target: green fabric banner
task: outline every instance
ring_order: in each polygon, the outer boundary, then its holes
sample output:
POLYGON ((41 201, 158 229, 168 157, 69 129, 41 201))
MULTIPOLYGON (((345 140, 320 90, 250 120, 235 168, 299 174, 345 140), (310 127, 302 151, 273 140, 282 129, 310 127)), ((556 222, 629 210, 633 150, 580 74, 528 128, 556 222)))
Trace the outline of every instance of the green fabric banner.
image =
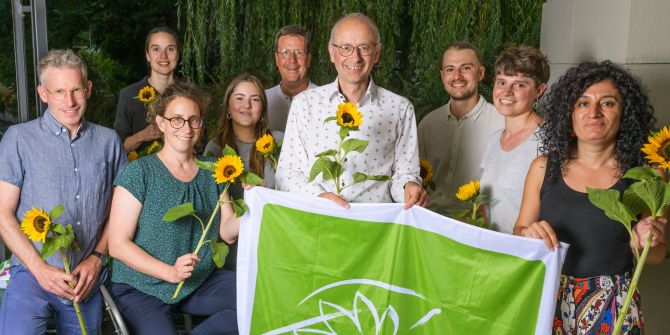
MULTIPOLYGON (((406 211, 393 204, 353 206, 351 210, 338 209, 317 199, 291 199, 284 193, 278 196, 280 201, 273 201, 278 192, 253 190, 246 196, 252 213, 242 224, 248 226, 241 235, 238 265, 238 294, 241 334, 464 334, 535 334, 539 328, 538 334, 549 334, 557 281, 548 283, 554 295, 544 302, 550 315, 542 318, 540 314, 546 278, 558 279, 557 272, 550 275, 543 259, 530 259, 503 252, 484 249, 427 229, 421 225, 438 225, 440 229, 463 228, 477 239, 488 242, 486 236, 528 245, 529 240, 513 237, 468 226, 419 208, 406 211), (341 212, 349 217, 319 213, 319 206, 325 206, 329 211, 341 212), (420 219, 421 224, 407 223, 408 219, 420 219), (301 201, 307 201, 304 208, 297 204, 301 201), (269 202, 258 198, 273 198, 269 202), (387 220, 395 215, 399 220, 387 220)), ((544 246, 531 242, 532 250, 549 252, 544 246)))

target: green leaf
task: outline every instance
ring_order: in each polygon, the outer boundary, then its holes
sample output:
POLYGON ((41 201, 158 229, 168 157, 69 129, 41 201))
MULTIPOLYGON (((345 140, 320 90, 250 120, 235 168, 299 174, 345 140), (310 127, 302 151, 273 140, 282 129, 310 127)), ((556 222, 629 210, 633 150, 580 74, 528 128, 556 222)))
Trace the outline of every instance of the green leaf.
POLYGON ((248 209, 246 204, 243 199, 236 199, 231 203, 236 216, 237 217, 241 217, 247 210, 248 209))
POLYGON ((340 164, 336 162, 331 161, 329 165, 323 170, 323 180, 333 180, 337 177, 339 177, 344 171, 344 170, 340 164))
POLYGON ((624 192, 622 200, 623 204, 630 209, 632 213, 636 216, 648 210, 648 209, 645 203, 631 188, 627 188, 624 192))
POLYGON ((173 207, 166 212, 163 217, 161 221, 169 222, 173 222, 179 219, 190 215, 194 215, 195 211, 192 204, 190 202, 184 204, 173 207))
POLYGON ((229 248, 227 244, 223 242, 218 242, 218 243, 214 240, 210 240, 210 243, 212 251, 212 258, 218 269, 224 266, 226 257, 229 252, 229 248))
POLYGON ((41 250, 40 249, 40 253, 42 260, 44 260, 58 251, 55 246, 53 240, 54 239, 50 237, 46 237, 41 250))
POLYGON ((339 133, 340 138, 343 140, 349 135, 349 129, 345 127, 341 127, 339 133))
POLYGON ((232 148, 230 146, 226 145, 224 149, 222 151, 222 156, 228 155, 232 155, 237 156, 237 155, 236 151, 232 148))
POLYGON ((656 180, 648 180, 646 181, 640 181, 632 184, 628 187, 633 192, 644 202, 651 213, 658 213, 659 209, 661 209, 665 196, 665 190, 667 185, 664 181, 656 180))
POLYGON ((357 172, 353 174, 354 183, 357 183, 368 180, 381 181, 385 181, 390 179, 390 177, 385 175, 367 175, 361 172, 357 172))
POLYGON ((57 205, 50 210, 49 216, 52 221, 60 217, 64 211, 64 206, 60 205, 57 205))
POLYGON ((483 219, 484 218, 479 218, 473 219, 472 217, 468 217, 466 220, 467 223, 481 228, 486 228, 486 225, 483 219))
POLYGON ((333 149, 329 149, 315 155, 315 157, 331 156, 335 157, 336 154, 337 156, 337 151, 333 149))
POLYGON ((589 201, 595 206, 603 210, 606 216, 613 220, 620 222, 630 231, 631 227, 631 222, 635 220, 636 218, 632 211, 619 200, 620 196, 620 192, 618 190, 610 189, 607 190, 587 188, 587 193, 589 201))
POLYGON ((215 162, 209 161, 201 161, 196 159, 196 163, 198 167, 208 171, 215 172, 216 168, 215 166, 215 162))
POLYGON ((322 156, 317 159, 314 163, 311 169, 310 174, 308 181, 309 182, 313 181, 319 174, 323 173, 324 170, 329 168, 332 163, 332 162, 328 157, 324 156, 322 156))
POLYGON ((335 116, 331 116, 333 117, 329 117, 324 120, 324 123, 332 121, 336 121, 337 119, 337 117, 335 116))
POLYGON ((451 215, 452 218, 458 220, 466 216, 470 211, 471 210, 462 209, 464 210, 457 210, 452 212, 451 215))
POLYGON ((57 223, 52 223, 52 225, 50 229, 55 235, 66 234, 67 232, 66 228, 62 225, 57 223))
POLYGON ((646 166, 640 166, 629 169, 622 178, 625 178, 637 180, 662 180, 661 175, 654 169, 650 167, 646 166))
POLYGON ((264 180, 254 173, 249 171, 243 171, 239 178, 241 182, 248 185, 255 186, 260 184, 264 182, 264 180))
POLYGON ((366 149, 368 145, 368 141, 353 138, 349 138, 351 139, 348 139, 342 143, 342 148, 344 149, 344 153, 345 155, 351 151, 355 151, 361 153, 366 149))

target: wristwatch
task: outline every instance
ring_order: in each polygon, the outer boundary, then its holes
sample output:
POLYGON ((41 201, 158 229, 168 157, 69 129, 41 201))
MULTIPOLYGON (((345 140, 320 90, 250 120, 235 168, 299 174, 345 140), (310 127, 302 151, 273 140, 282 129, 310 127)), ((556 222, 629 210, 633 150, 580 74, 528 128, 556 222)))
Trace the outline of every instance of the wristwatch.
POLYGON ((93 251, 92 251, 90 255, 98 257, 100 259, 101 263, 103 266, 107 264, 108 260, 108 259, 107 255, 101 253, 95 250, 93 251))

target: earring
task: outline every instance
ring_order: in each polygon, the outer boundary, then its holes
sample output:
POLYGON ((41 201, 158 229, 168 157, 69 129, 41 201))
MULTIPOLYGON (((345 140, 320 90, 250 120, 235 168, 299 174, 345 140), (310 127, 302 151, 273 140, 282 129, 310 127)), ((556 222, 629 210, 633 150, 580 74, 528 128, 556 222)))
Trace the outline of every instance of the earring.
POLYGON ((226 117, 227 119, 231 119, 232 118, 230 113, 228 112, 226 117))

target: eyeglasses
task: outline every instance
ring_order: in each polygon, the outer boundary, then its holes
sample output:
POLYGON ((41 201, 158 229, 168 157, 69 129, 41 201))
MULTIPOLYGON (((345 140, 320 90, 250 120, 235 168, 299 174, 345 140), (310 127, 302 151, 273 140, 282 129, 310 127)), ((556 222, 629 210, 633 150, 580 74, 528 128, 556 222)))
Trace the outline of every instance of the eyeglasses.
POLYGON ((166 117, 163 116, 163 118, 169 121, 171 126, 176 129, 180 129, 188 122, 189 126, 193 129, 198 129, 202 127, 203 123, 203 119, 199 117, 195 116, 190 117, 189 119, 185 119, 177 116, 175 117, 170 118, 166 117))
POLYGON ((368 45, 360 45, 355 47, 347 44, 343 45, 337 45, 333 43, 332 46, 337 48, 340 55, 344 57, 352 56, 354 49, 358 49, 359 56, 367 56, 371 55, 374 50, 376 44, 368 45))
POLYGON ((295 56, 297 59, 301 59, 305 58, 308 52, 305 50, 297 49, 293 50, 287 49, 283 49, 281 50, 277 50, 276 53, 280 55, 282 58, 286 58, 290 57, 291 54, 295 56))
POLYGON ((71 96, 75 99, 82 99, 86 96, 87 89, 83 88, 76 88, 69 91, 62 89, 58 89, 54 91, 50 91, 50 90, 43 86, 42 86, 45 90, 47 93, 51 94, 54 99, 55 100, 60 102, 65 100, 68 93, 69 92, 71 96))

